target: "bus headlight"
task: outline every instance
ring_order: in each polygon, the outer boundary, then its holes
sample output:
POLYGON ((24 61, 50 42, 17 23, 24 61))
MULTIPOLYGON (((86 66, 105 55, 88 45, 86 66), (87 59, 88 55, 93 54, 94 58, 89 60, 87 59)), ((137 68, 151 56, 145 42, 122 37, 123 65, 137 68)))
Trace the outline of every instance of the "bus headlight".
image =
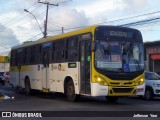
POLYGON ((145 82, 144 78, 142 78, 139 80, 138 81, 136 84, 137 85, 141 85, 145 82))
POLYGON ((105 86, 107 86, 108 85, 106 81, 102 78, 101 77, 97 77, 97 80, 95 80, 99 83, 98 84, 105 86))

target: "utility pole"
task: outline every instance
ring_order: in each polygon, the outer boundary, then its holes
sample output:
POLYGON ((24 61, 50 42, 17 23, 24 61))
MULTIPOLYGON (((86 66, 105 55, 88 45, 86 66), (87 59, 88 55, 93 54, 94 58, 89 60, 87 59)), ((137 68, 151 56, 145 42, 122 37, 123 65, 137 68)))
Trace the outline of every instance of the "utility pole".
POLYGON ((46 12, 46 18, 44 26, 44 38, 48 37, 47 36, 47 27, 48 17, 48 13, 49 5, 58 6, 58 4, 50 4, 50 3, 46 1, 44 2, 40 2, 40 0, 38 0, 38 3, 45 4, 47 5, 46 12))
POLYGON ((64 27, 62 27, 62 35, 64 32, 64 27))

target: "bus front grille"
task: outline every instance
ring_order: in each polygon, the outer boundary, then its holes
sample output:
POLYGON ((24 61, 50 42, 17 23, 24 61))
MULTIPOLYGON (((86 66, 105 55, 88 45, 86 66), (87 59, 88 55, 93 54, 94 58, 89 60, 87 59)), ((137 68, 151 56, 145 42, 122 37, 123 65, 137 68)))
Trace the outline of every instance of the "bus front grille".
POLYGON ((133 88, 112 88, 115 93, 129 93, 133 91, 133 88))

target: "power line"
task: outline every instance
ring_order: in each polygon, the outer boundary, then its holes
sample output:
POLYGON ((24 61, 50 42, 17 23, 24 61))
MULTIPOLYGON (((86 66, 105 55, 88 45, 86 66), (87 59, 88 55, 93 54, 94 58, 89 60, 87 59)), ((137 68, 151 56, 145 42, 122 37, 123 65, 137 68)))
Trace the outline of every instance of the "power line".
POLYGON ((27 9, 24 9, 25 12, 27 12, 33 16, 37 23, 39 27, 39 28, 43 34, 44 34, 40 25, 37 19, 33 13, 28 11, 27 9))
POLYGON ((48 9, 50 5, 54 6, 58 6, 58 4, 52 4, 48 2, 44 1, 46 2, 40 2, 40 0, 38 2, 38 3, 45 4, 46 4, 46 16, 44 28, 44 38, 48 37, 47 36, 47 29, 48 15, 48 9))
MULTIPOLYGON (((16 44, 11 46, 10 48, 8 47, 0 46, 1 47, 2 47, 6 49, 10 49, 11 47, 19 45, 25 43, 23 42, 16 44)), ((43 33, 40 33, 26 40, 27 41, 29 41, 37 37, 43 33)))
MULTIPOLYGON (((21 12, 21 14, 17 15, 15 18, 11 19, 10 20, 10 21, 2 25, 5 26, 9 24, 15 20, 19 17, 21 17, 24 13, 25 12, 21 12)), ((37 3, 38 2, 34 2, 28 9, 29 9, 37 3)), ((0 25, 0 27, 1 27, 1 26, 0 25)))
MULTIPOLYGON (((119 25, 120 26, 134 26, 144 24, 157 22, 157 20, 160 20, 159 16, 158 18, 154 18, 140 21, 128 23, 127 24, 119 25)), ((83 26, 80 26, 68 28, 63 29, 65 30, 72 30, 80 28, 82 28, 90 26, 91 25, 87 25, 83 26)), ((48 30, 51 32, 62 31, 60 30, 48 30)), ((93 24, 92 23, 92 25, 93 25, 93 24)))
MULTIPOLYGON (((23 25, 31 21, 32 20, 30 20, 23 22, 23 23, 16 26, 10 28, 15 28, 19 26, 23 25)), ((34 17, 38 17, 44 14, 46 11, 43 11, 43 12, 36 16, 34 17)), ((49 9, 50 9, 50 8, 49 7, 49 9)), ((32 10, 32 12, 33 12, 33 11, 32 10)), ((44 27, 43 26, 43 28, 44 28, 44 27)))
POLYGON ((129 26, 135 26, 144 24, 156 22, 158 20, 160 20, 160 17, 156 18, 155 18, 144 20, 133 22, 121 25, 119 26, 126 26, 124 27, 129 26))
MULTIPOLYGON (((13 31, 28 31, 40 29, 38 28, 26 29, 22 28, 24 29, 16 30, 13 31)), ((5 31, 6 29, 2 31, 0 31, 2 33, 3 32, 7 32, 5 31)), ((12 30, 13 30, 13 29, 12 28, 12 30)))
MULTIPOLYGON (((100 22, 95 24, 91 24, 93 25, 106 23, 110 23, 119 21, 131 19, 139 17, 143 17, 149 15, 160 13, 160 11, 154 11, 156 12, 152 12, 139 15, 128 17, 118 19, 104 22, 100 22)), ((84 26, 80 26, 68 28, 64 28, 64 30, 72 30, 80 28, 82 28, 90 26, 91 25, 82 25, 84 26)), ((55 31, 50 30, 51 32, 60 31, 62 30, 53 30, 55 31)), ((156 19, 158 19, 157 17, 156 19)), ((132 23, 133 23, 133 22, 132 21, 132 23)), ((130 22, 130 24, 131 24, 131 23, 130 22)))
MULTIPOLYGON (((22 20, 28 16, 30 14, 28 14, 23 17, 17 20, 13 23, 10 25, 13 25, 18 22, 22 20)), ((37 7, 32 11, 30 12, 32 12, 39 8, 41 5, 40 5, 37 7)))
POLYGON ((156 12, 152 12, 148 13, 135 16, 127 17, 118 19, 105 22, 101 22, 103 23, 107 23, 120 21, 124 20, 131 19, 139 17, 143 17, 148 15, 157 14, 155 13, 160 13, 160 11, 154 11, 156 12))
MULTIPOLYGON (((13 38, 11 37, 7 37, 3 36, 5 37, 1 36, 0 37, 0 38, 4 39, 13 38)), ((17 37, 24 38, 29 37, 31 36, 15 36, 17 37)))
POLYGON ((31 40, 31 39, 35 38, 43 33, 40 33, 26 40, 27 41, 31 40))
POLYGON ((62 27, 63 26, 59 26, 48 21, 49 24, 58 28, 62 27))
MULTIPOLYGON (((31 21, 32 20, 27 20, 29 21, 26 21, 18 25, 11 27, 12 28, 16 28, 27 23, 31 21)), ((46 12, 43 12, 38 15, 34 17, 37 17, 45 13, 46 12)))

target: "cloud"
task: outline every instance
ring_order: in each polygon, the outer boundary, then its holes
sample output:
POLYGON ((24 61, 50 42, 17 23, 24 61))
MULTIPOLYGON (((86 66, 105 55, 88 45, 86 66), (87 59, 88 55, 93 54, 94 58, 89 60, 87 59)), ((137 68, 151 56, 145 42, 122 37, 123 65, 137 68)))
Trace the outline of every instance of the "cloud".
MULTIPOLYGON (((133 16, 137 14, 142 14, 147 13, 146 9, 148 9, 148 12, 155 10, 156 10, 155 6, 156 4, 158 9, 159 1, 160 0, 155 0, 154 2, 150 0, 84 0, 86 1, 78 0, 41 0, 39 1, 43 2, 47 1, 54 4, 60 3, 58 7, 53 6, 49 6, 49 12, 48 29, 48 33, 55 34, 54 30, 61 30, 62 26, 64 29, 81 26, 85 26, 98 23, 101 23, 118 19, 129 16, 133 16), (63 4, 61 4, 65 1, 70 1, 63 4)), ((1 37, 2 36, 4 36, 5 31, 6 33, 5 37, 6 36, 12 36, 13 41, 15 40, 14 44, 15 43, 19 43, 18 39, 22 42, 27 40, 40 33, 41 32, 33 16, 25 12, 24 13, 24 9, 27 9, 35 15, 43 31, 44 22, 45 18, 46 5, 38 3, 38 0, 8 0, 10 1, 5 1, 1 4, 0 11, 1 17, 0 22, 4 25, 9 22, 6 27, 2 26, 6 29, 5 30, 2 35, 2 32, 0 32, 1 37)), ((140 18, 136 18, 131 21, 130 20, 122 21, 123 22, 129 23, 130 22, 135 21, 140 18)), ((122 23, 116 22, 115 22, 113 23, 103 23, 106 24, 111 24, 118 25, 122 23)), ((3 38, 3 42, 6 46, 7 45, 6 40, 8 38, 3 38)), ((11 44, 14 42, 8 40, 9 44, 11 44)), ((0 43, 0 44, 4 45, 1 42, 1 38, 0 43)), ((66 29, 64 32, 68 32, 66 29)), ((155 16, 157 15, 156 13, 155 16)), ((148 16, 151 17, 153 16, 148 16)))
POLYGON ((16 36, 12 30, 8 28, 7 28, 4 26, 0 24, 0 30, 1 28, 0 33, 0 49, 4 48, 2 49, 6 48, 11 47, 18 44, 19 42, 19 40, 17 40, 16 36))
POLYGON ((128 13, 130 11, 134 12, 140 9, 142 10, 142 7, 144 10, 147 6, 148 7, 149 0, 122 0, 122 2, 124 5, 124 10, 126 11, 127 9, 128 13))
POLYGON ((48 24, 49 29, 52 29, 53 31, 58 28, 56 27, 58 26, 60 30, 63 26, 64 28, 65 29, 75 27, 83 26, 88 25, 88 18, 86 16, 85 12, 81 11, 77 11, 76 9, 70 8, 64 7, 66 8, 59 8, 58 12, 56 13, 58 14, 50 15, 49 23, 53 25, 50 25, 48 24))

